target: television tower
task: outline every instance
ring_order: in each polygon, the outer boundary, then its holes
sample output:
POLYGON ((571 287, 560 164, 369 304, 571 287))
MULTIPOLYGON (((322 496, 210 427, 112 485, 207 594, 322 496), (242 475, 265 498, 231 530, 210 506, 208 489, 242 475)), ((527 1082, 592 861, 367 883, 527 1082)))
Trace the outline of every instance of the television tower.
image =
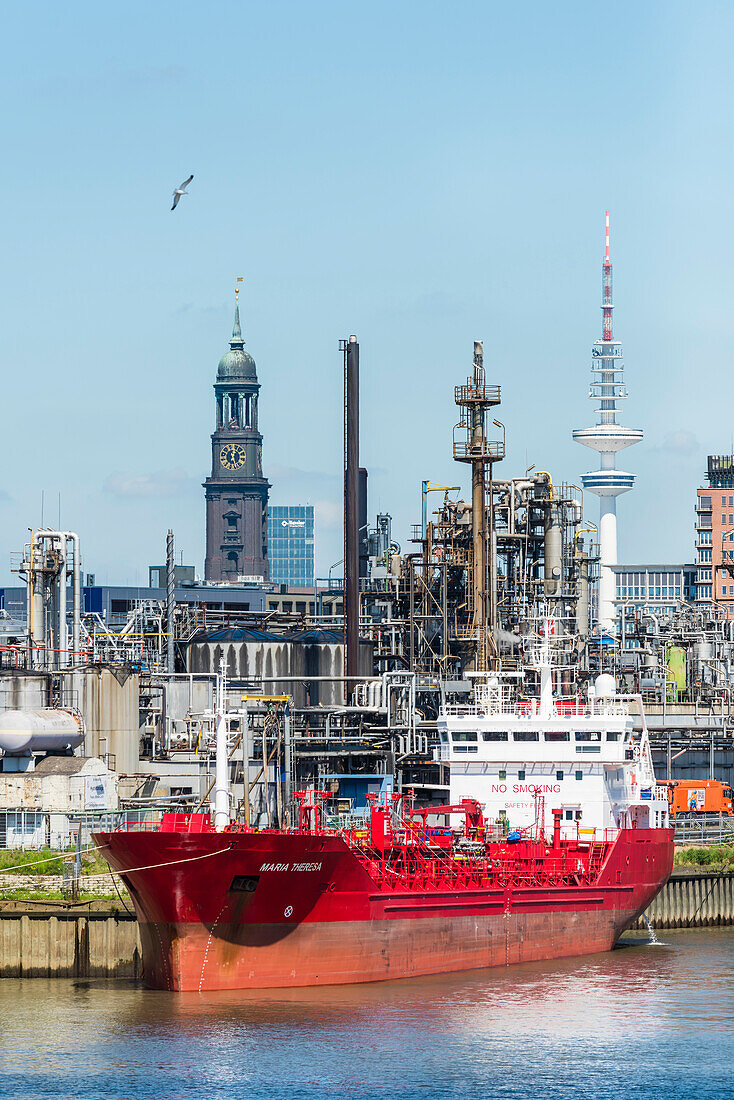
POLYGON ((615 469, 616 453, 641 440, 643 436, 642 430, 622 427, 616 423, 617 401, 627 397, 627 391, 623 381, 624 369, 621 343, 613 338, 612 270, 609 245, 609 211, 606 212, 605 256, 602 267, 602 338, 592 345, 592 380, 588 398, 599 402, 598 422, 592 427, 573 431, 573 439, 600 453, 600 469, 581 476, 584 488, 600 497, 600 573, 598 599, 598 618, 601 629, 613 632, 616 625, 615 602, 615 578, 611 566, 617 564, 616 496, 633 488, 635 475, 615 469))

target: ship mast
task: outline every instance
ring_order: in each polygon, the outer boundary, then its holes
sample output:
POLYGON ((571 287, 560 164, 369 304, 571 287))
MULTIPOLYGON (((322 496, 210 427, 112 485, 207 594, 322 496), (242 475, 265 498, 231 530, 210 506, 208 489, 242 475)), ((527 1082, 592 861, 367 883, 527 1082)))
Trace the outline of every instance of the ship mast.
POLYGON ((215 716, 216 724, 216 747, 214 815, 215 830, 221 832, 230 825, 229 802, 229 788, 228 775, 229 769, 227 745, 227 723, 225 715, 226 682, 224 657, 222 656, 216 682, 215 716))

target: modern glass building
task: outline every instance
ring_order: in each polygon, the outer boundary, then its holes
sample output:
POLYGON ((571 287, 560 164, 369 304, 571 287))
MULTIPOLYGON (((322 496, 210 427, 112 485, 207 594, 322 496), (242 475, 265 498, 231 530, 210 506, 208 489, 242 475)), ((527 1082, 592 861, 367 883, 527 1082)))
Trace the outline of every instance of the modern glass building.
POLYGON ((268 552, 271 582, 293 586, 312 587, 314 583, 314 510, 312 505, 298 506, 272 506, 268 506, 268 552))
POLYGON ((692 563, 683 565, 668 564, 616 565, 611 567, 615 578, 615 604, 618 635, 622 633, 623 620, 625 634, 633 632, 635 613, 646 613, 661 617, 672 614, 683 602, 691 603, 696 597, 696 565, 692 563))

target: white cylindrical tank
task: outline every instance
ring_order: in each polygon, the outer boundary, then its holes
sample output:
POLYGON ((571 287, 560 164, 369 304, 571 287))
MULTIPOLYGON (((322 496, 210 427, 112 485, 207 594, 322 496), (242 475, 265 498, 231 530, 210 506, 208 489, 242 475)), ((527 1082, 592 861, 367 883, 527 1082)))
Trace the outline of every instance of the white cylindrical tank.
POLYGON ((6 754, 16 754, 37 751, 62 751, 78 747, 84 739, 84 729, 81 717, 70 711, 59 709, 46 708, 33 710, 10 710, 0 711, 0 750, 6 754))
POLYGON ((605 673, 601 673, 595 679, 595 694, 596 698, 609 698, 617 694, 617 687, 615 679, 611 674, 605 673))

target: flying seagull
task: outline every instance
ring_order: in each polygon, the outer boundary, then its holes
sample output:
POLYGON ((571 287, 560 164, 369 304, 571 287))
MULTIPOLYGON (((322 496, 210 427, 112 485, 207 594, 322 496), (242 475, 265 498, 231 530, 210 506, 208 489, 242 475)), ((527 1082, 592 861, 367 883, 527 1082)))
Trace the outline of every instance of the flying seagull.
POLYGON ((186 188, 190 184, 194 177, 192 173, 173 193, 173 203, 171 210, 175 209, 182 195, 187 194, 186 188))

